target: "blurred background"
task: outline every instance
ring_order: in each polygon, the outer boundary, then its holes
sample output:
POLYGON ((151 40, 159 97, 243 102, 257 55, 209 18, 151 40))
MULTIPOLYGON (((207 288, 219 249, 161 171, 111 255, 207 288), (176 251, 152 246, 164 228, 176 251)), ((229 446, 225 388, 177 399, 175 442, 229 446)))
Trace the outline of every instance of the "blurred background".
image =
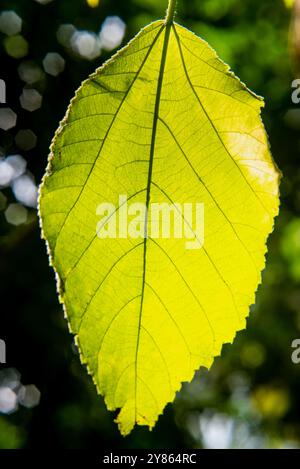
POLYGON ((267 100, 263 115, 275 161, 282 171, 281 199, 282 204, 275 231, 269 240, 269 251, 263 284, 260 288, 245 331, 239 333, 233 346, 226 345, 210 371, 200 370, 191 384, 184 386, 173 404, 168 406, 152 432, 140 427, 125 439, 119 435, 113 413, 107 411, 79 359, 57 298, 53 271, 49 267, 44 243, 41 239, 36 212, 37 187, 45 170, 50 142, 72 96, 84 79, 148 23, 164 16, 168 0, 0 0, 0 76, 7 84, 6 104, 0 104, 0 336, 6 343, 6 364, 0 364, 0 448, 300 448, 300 365, 292 362, 292 342, 300 336, 300 104, 292 102, 292 81, 300 76, 300 1, 289 0, 179 0, 177 20, 207 40, 248 86, 267 100))

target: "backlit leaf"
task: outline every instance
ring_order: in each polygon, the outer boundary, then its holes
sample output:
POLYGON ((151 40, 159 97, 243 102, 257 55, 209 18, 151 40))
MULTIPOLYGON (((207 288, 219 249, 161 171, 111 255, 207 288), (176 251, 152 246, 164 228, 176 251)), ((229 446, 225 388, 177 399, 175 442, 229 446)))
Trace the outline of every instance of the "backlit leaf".
POLYGON ((79 89, 53 141, 51 155, 40 193, 40 212, 43 232, 57 276, 59 291, 72 332, 76 337, 81 353, 81 357, 110 410, 121 409, 117 419, 122 434, 128 434, 136 424, 152 427, 168 402, 173 400, 183 381, 190 381, 199 366, 209 367, 225 343, 232 342, 237 331, 245 328, 249 307, 255 300, 255 294, 265 262, 266 242, 278 210, 278 174, 269 151, 267 139, 260 115, 263 100, 252 93, 233 75, 208 44, 181 26, 158 21, 143 29, 132 42, 92 75, 79 89), (102 203, 112 203, 116 208, 115 217, 123 208, 119 201, 119 195, 127 195, 129 203, 140 203, 149 208, 152 203, 179 204, 204 203, 205 237, 202 249, 187 249, 186 239, 150 237, 150 217, 142 220, 142 231, 148 236, 98 239, 96 228, 100 231, 97 207, 102 203))

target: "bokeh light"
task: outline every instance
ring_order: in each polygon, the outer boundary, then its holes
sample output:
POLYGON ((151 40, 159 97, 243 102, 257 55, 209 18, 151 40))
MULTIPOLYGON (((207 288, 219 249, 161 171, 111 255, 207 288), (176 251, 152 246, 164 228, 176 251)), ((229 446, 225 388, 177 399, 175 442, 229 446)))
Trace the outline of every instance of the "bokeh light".
POLYGON ((28 84, 33 84, 39 81, 43 78, 44 74, 42 70, 35 62, 31 61, 24 61, 19 65, 18 70, 19 75, 22 81, 26 82, 28 84))
POLYGON ((36 146, 37 142, 37 137, 33 131, 29 129, 20 129, 16 135, 15 140, 17 146, 22 150, 27 151, 31 150, 36 146))
POLYGON ((7 161, 3 160, 1 161, 0 162, 0 187, 5 187, 9 185, 13 177, 14 171, 14 170, 11 165, 9 165, 7 161))
POLYGON ((9 204, 8 208, 4 212, 7 222, 13 225, 18 226, 26 222, 28 216, 28 212, 26 208, 20 204, 12 203, 14 204, 9 204))
POLYGON ((92 8, 97 8, 95 7, 99 6, 100 0, 86 0, 88 5, 92 8))
POLYGON ((22 175, 25 172, 27 164, 24 158, 20 155, 11 155, 6 158, 5 162, 12 168, 13 172, 13 174, 11 180, 15 179, 22 175))
POLYGON ((108 51, 110 51, 118 47, 122 43, 126 30, 126 26, 122 19, 117 16, 107 17, 102 25, 101 30, 99 34, 100 43, 100 47, 108 51))
POLYGON ((18 404, 17 396, 13 390, 8 387, 0 387, 0 413, 7 414, 13 413, 17 408, 18 404))
POLYGON ((92 60, 100 56, 101 52, 100 43, 98 36, 94 33, 86 31, 76 31, 72 36, 71 40, 71 44, 74 51, 79 55, 84 58, 88 60, 92 60))
POLYGON ((12 185, 12 189, 15 196, 17 200, 28 207, 36 208, 37 204, 37 200, 38 192, 37 187, 32 177, 28 175, 23 175, 13 180, 12 185))
POLYGON ((17 369, 13 368, 5 368, 0 370, 0 386, 4 387, 8 387, 13 390, 19 387, 20 383, 21 375, 17 369))
POLYGON ((7 37, 4 42, 5 49, 7 53, 7 54, 16 59, 19 59, 24 57, 27 56, 27 55, 29 51, 29 47, 28 43, 23 36, 19 35, 15 35, 13 36, 7 37))
POLYGON ((22 108, 28 111, 32 112, 37 110, 41 107, 42 103, 42 96, 37 90, 33 89, 28 89, 24 88, 21 96, 20 97, 20 101, 22 108))
POLYGON ((16 113, 11 110, 13 109, 7 108, 0 108, 0 129, 7 131, 8 130, 16 126, 17 121, 17 117, 16 113))
POLYGON ((14 11, 10 10, 8 11, 3 11, 0 15, 0 31, 5 34, 9 36, 15 35, 21 32, 22 26, 22 20, 14 11))
POLYGON ((30 409, 35 407, 39 404, 41 395, 40 391, 39 391, 35 385, 25 385, 27 386, 22 386, 19 390, 17 395, 18 401, 22 406, 30 409))
POLYGON ((21 376, 18 370, 14 368, 6 368, 0 371, 0 413, 5 414, 10 414, 16 412, 20 405, 30 410, 40 404, 41 393, 37 387, 34 384, 26 385, 21 384, 21 376))
POLYGON ((26 161, 19 155, 11 155, 4 159, 0 160, 0 186, 3 187, 9 186, 13 180, 21 176, 25 172, 26 168, 26 161))
POLYGON ((48 53, 45 57, 43 61, 44 70, 49 74, 55 77, 62 73, 65 67, 65 61, 61 55, 57 53, 48 53))
POLYGON ((74 25, 70 24, 62 24, 64 25, 60 25, 57 31, 57 39, 60 44, 66 47, 71 47, 71 43, 72 37, 76 31, 76 29, 74 25))
POLYGON ((52 2, 54 0, 35 0, 36 2, 42 5, 46 5, 52 2))

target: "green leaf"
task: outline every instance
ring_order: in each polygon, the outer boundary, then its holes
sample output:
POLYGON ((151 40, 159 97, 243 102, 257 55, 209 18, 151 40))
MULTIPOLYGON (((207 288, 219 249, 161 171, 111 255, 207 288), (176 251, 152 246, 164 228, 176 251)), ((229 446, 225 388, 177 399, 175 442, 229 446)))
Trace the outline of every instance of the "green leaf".
POLYGON ((207 43, 179 25, 158 21, 145 28, 122 50, 95 73, 79 88, 54 139, 48 166, 40 191, 40 212, 43 234, 47 241, 52 264, 57 274, 59 292, 70 326, 81 352, 81 357, 110 410, 121 409, 117 419, 122 434, 128 434, 135 424, 153 426, 167 403, 173 400, 183 381, 190 381, 199 366, 209 367, 225 343, 232 342, 237 331, 243 329, 265 264, 266 240, 278 211, 278 173, 272 160, 260 114, 263 101, 246 88, 229 70, 207 43), (113 218, 120 212, 119 197, 128 195, 128 203, 141 203, 149 209, 152 203, 203 203, 205 210, 205 240, 202 249, 187 249, 186 239, 150 237, 150 219, 145 214, 141 224, 146 236, 99 239, 99 217, 96 212, 99 204, 107 202, 117 206, 113 218))

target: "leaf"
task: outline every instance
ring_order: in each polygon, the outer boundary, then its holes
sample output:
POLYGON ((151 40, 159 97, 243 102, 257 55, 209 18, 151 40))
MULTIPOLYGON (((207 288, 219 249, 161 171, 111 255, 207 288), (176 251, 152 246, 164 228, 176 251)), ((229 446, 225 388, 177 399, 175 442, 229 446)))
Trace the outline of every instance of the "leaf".
MULTIPOLYGON (((40 212, 43 234, 47 241, 52 264, 57 274, 59 292, 70 326, 81 352, 81 357, 110 410, 121 409, 117 419, 122 435, 128 434, 135 424, 153 426, 167 403, 172 401, 184 381, 190 381, 199 366, 209 367, 225 343, 232 342, 237 332, 245 327, 246 319, 264 268, 267 236, 271 232, 278 209, 278 174, 269 151, 267 139, 260 116, 263 100, 252 93, 229 70, 207 43, 177 24, 158 21, 143 29, 132 42, 93 74, 78 90, 54 139, 47 171, 40 192, 40 212), (205 208, 205 241, 202 249, 186 249, 186 239, 138 238, 99 239, 96 233, 99 217, 96 213, 99 204, 107 202, 116 205, 116 212, 120 211, 119 198, 122 194, 128 196, 128 203, 141 203, 149 207, 154 203, 203 203, 205 208)), ((144 215, 145 234, 149 235, 150 220, 144 215)))

